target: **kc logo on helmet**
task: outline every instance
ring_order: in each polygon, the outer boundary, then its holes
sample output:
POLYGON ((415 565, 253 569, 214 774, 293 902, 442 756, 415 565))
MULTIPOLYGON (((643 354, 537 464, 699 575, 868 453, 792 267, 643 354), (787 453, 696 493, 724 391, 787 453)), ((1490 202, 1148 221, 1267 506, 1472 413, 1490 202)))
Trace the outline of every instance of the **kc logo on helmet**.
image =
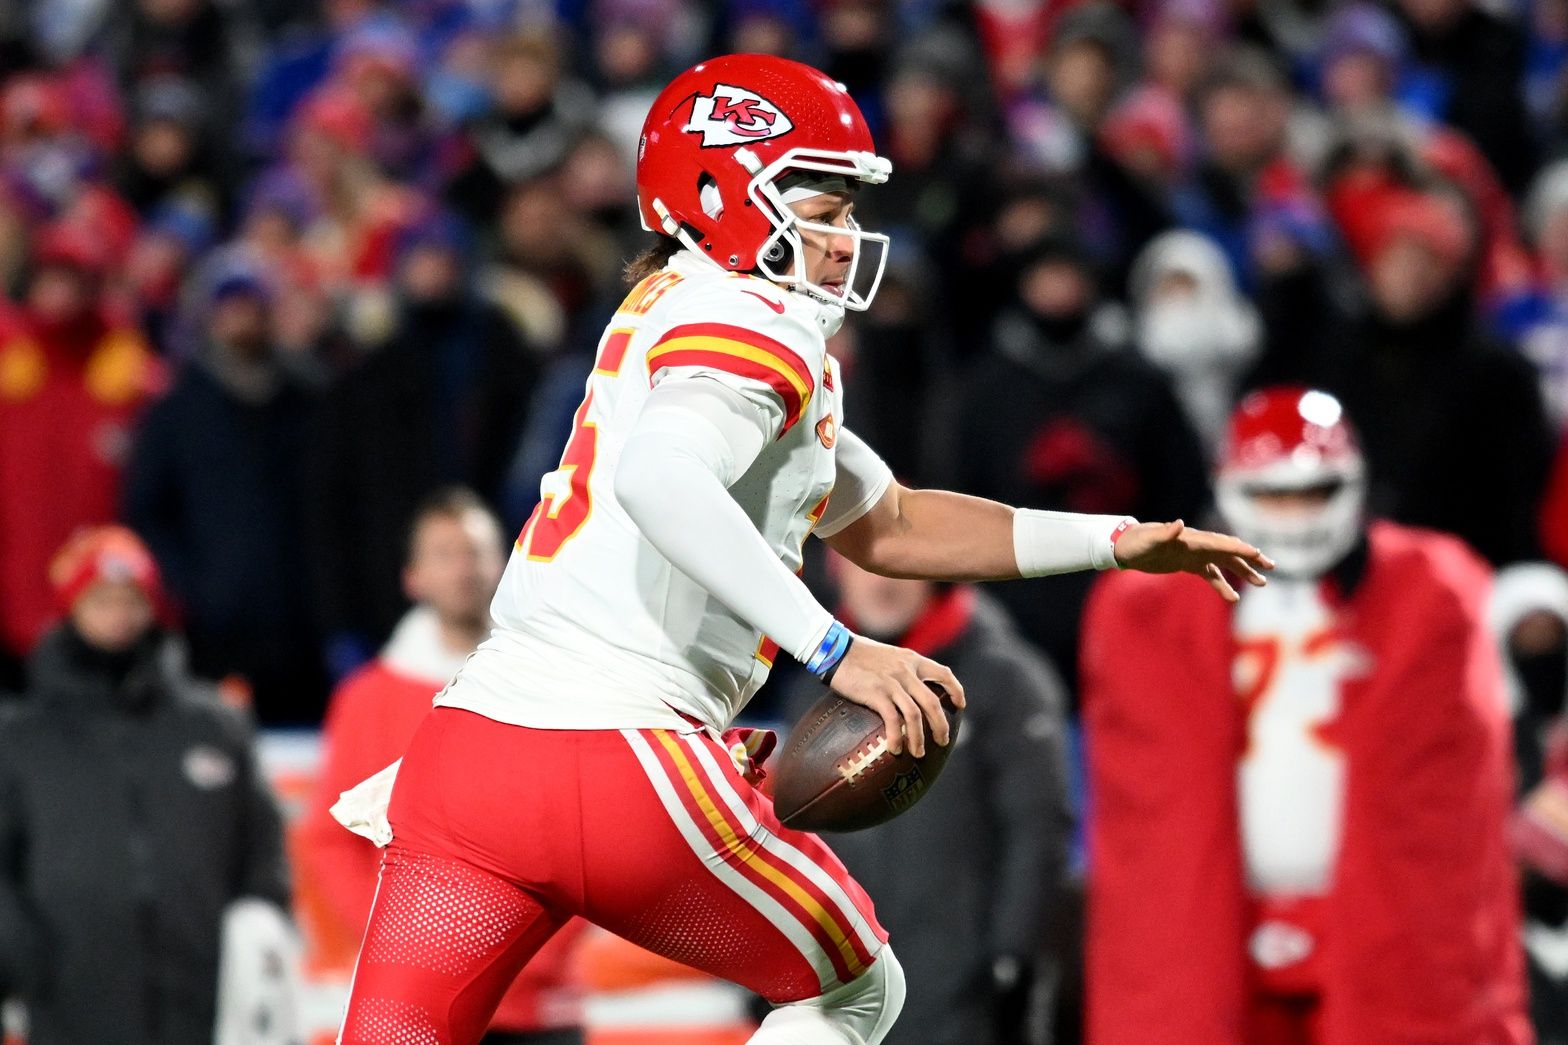
POLYGON ((711 95, 699 95, 694 98, 691 116, 684 129, 687 133, 701 133, 703 148, 743 144, 781 135, 793 129, 793 124, 774 103, 749 90, 731 85, 718 84, 711 95))

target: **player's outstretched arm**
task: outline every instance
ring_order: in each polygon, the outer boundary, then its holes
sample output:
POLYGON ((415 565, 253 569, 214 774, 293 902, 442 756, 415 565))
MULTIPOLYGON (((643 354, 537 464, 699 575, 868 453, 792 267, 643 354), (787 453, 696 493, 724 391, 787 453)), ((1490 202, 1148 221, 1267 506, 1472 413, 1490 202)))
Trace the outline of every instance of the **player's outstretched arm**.
POLYGON ((1231 536, 1187 528, 1183 523, 1141 523, 1116 517, 1018 510, 997 502, 948 491, 911 489, 894 482, 868 512, 826 540, 836 550, 863 568, 881 575, 955 581, 1012 579, 1115 566, 1155 573, 1190 572, 1203 578, 1230 602, 1238 597, 1224 575, 1226 571, 1259 587, 1266 582, 1262 573, 1274 565, 1261 551, 1231 536))

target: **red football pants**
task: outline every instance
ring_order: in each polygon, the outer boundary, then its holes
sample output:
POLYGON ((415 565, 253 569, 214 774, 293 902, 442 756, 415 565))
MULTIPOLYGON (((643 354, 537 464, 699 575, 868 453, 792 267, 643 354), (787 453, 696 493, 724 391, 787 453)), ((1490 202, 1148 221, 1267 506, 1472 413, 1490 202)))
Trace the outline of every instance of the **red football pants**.
POLYGON ((705 734, 662 730, 538 730, 503 724, 466 711, 437 707, 419 728, 399 770, 388 814, 395 838, 383 856, 380 882, 359 958, 340 1042, 350 1045, 461 1045, 477 1042, 506 987, 540 947, 574 914, 656 953, 735 982, 778 1004, 817 996, 864 973, 887 939, 868 898, 822 841, 779 824, 769 799, 743 780, 726 750, 705 734))

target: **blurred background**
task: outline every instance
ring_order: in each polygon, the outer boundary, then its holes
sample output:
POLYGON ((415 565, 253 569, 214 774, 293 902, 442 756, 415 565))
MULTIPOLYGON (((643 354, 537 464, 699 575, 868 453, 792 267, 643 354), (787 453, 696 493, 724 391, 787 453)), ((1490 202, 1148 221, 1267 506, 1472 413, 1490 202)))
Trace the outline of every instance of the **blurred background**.
MULTIPOLYGON (((1559 742, 1568 650, 1568 451, 1568 0, 733 0, 6 0, 0 4, 0 646, 0 887, 0 987, 13 1040, 182 1042, 248 1004, 284 1014, 224 1040, 331 1040, 374 876, 374 852, 324 824, 330 798, 397 756, 430 697, 479 636, 502 559, 560 454, 602 327, 626 291, 620 269, 646 242, 634 209, 634 152, 646 106, 672 74, 716 52, 767 52, 813 63, 849 87, 895 169, 893 182, 856 199, 856 217, 894 242, 881 295, 829 343, 846 376, 848 421, 904 478, 1042 508, 1210 523, 1226 418, 1248 390, 1290 382, 1334 392, 1361 433, 1371 514, 1456 535, 1491 568, 1527 571, 1493 621, 1511 696, 1518 794, 1532 796, 1568 758, 1559 742), (214 1002, 220 923, 247 896, 287 912, 253 977, 224 950, 229 1003, 214 1002), (124 1038, 39 1018, 71 981, 124 1038), (157 796, 169 765, 205 792, 197 814, 157 796), (150 634, 182 659, 137 694, 150 634), (48 913, 88 894, 104 907, 74 930, 48 913), (176 1031, 167 1014, 200 995, 201 1029, 176 1031), (164 849, 220 851, 215 868, 185 867, 164 849), (254 775, 252 798, 219 811, 213 796, 254 775), (209 703, 205 717, 150 711, 175 698, 209 703), (142 608, 88 603, 126 587, 142 608), (186 948, 195 975, 160 956, 186 948)), ((987 882, 1002 857, 944 871, 974 888, 978 1028, 954 1042, 1081 1041, 1085 797, 1078 637, 1091 575, 991 586, 979 612, 949 590, 918 592, 882 631, 944 648, 978 613, 1029 666, 995 684, 1031 695, 996 731, 1043 737, 1033 784, 978 770, 964 829, 926 843, 955 858, 979 835, 1012 838, 1024 885, 987 882)), ((575 930, 498 1040, 643 1043, 744 1041, 747 1000, 613 941, 575 930)), ((1550 839, 1568 839, 1568 798, 1538 819, 1530 956, 1540 1041, 1568 1041, 1550 839)), ((784 665, 747 715, 764 725, 793 716, 798 681, 784 665)), ((844 568, 815 562, 812 582, 836 602, 844 568)))

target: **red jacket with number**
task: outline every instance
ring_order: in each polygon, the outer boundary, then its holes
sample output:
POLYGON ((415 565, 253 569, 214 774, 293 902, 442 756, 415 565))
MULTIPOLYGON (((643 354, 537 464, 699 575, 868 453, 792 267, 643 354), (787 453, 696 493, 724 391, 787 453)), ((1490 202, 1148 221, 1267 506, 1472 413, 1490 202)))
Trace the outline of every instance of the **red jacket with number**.
MULTIPOLYGON (((1334 602, 1345 639, 1371 655, 1372 670, 1343 684, 1340 722, 1347 768, 1340 851, 1323 914, 1320 1045, 1521 1045, 1530 1041, 1520 957, 1516 884, 1504 833, 1512 789, 1508 725, 1500 666, 1483 618, 1490 577, 1486 565, 1455 539, 1380 522, 1371 526, 1366 570, 1349 595, 1334 602)), ((1088 961, 1089 1045, 1243 1045, 1250 984, 1244 943, 1250 931, 1238 822, 1237 769, 1246 725, 1231 681, 1234 652, 1229 608, 1199 579, 1126 573, 1105 576, 1091 596, 1083 632, 1084 710, 1091 784, 1088 961)))
POLYGON ((120 473, 129 451, 134 421, 142 408, 164 385, 164 367, 137 332, 95 313, 66 329, 49 329, 22 312, 0 318, 0 514, 0 642, 16 655, 26 654, 57 615, 47 565, 75 528, 109 522, 116 518, 120 473))
MULTIPOLYGON (((400 758, 432 705, 433 698, 464 659, 441 648, 432 611, 417 608, 404 617, 379 657, 346 679, 332 695, 324 724, 322 765, 317 790, 301 826, 297 853, 301 879, 295 888, 300 902, 311 905, 320 947, 328 958, 352 962, 367 925, 382 852, 368 840, 345 830, 328 812, 341 793, 400 758)), ((555 936, 525 969, 502 1000, 491 1028, 517 1032, 572 1026, 581 1022, 580 988, 570 960, 583 924, 574 920, 555 936)))

